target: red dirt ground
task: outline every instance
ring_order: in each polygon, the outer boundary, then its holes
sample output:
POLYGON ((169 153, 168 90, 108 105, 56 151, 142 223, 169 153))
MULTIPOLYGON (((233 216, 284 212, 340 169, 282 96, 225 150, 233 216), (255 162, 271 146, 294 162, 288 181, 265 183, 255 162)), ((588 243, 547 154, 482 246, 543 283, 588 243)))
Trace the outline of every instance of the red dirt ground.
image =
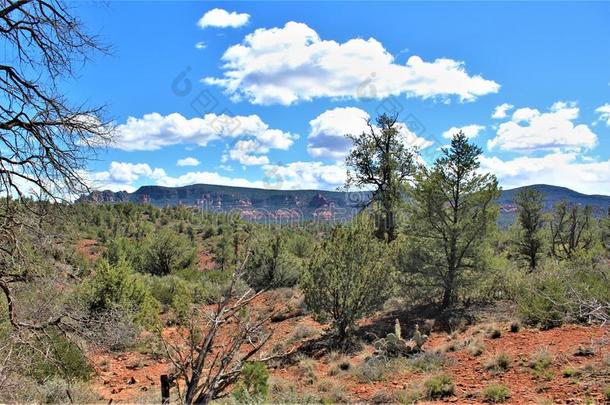
MULTIPOLYGON (((502 332, 501 338, 491 339, 481 332, 483 325, 472 326, 455 337, 453 341, 458 343, 475 335, 484 342, 484 353, 476 358, 460 348, 446 355, 454 361, 442 370, 453 378, 456 388, 456 395, 443 401, 458 403, 481 403, 480 391, 491 382, 500 382, 510 389, 511 397, 508 403, 584 403, 587 398, 602 403, 602 387, 610 385, 610 347, 597 344, 604 335, 609 338, 610 334, 607 328, 568 325, 549 330, 522 329, 514 333, 508 331, 509 324, 495 324, 502 332), (528 363, 532 354, 541 349, 546 349, 554 356, 553 362, 549 369, 552 374, 549 380, 536 380, 528 363), (500 352, 507 353, 511 360, 510 368, 503 373, 495 374, 485 369, 484 364, 500 352), (578 369, 590 363, 598 370, 605 370, 599 377, 566 378, 562 373, 567 368, 578 369), (579 346, 595 347, 595 355, 588 357, 579 357, 574 354, 579 346)), ((93 385, 103 399, 115 402, 134 402, 143 397, 157 401, 160 375, 170 370, 170 364, 149 354, 132 351, 123 353, 95 352, 90 357, 98 374, 93 385)), ((359 383, 350 371, 329 377, 332 364, 328 354, 315 360, 314 370, 318 381, 308 385, 302 376, 297 363, 271 370, 272 376, 285 381, 299 392, 318 393, 317 383, 324 381, 342 389, 352 402, 372 402, 382 394, 399 392, 439 372, 424 373, 405 370, 394 373, 383 381, 366 384, 359 383)), ((299 346, 303 340, 291 342, 290 338, 297 328, 315 331, 308 339, 316 338, 325 328, 308 316, 302 316, 271 324, 275 335, 266 347, 266 356, 275 344, 283 343, 286 351, 299 346)), ((267 294, 259 299, 255 306, 282 307, 290 292, 275 292, 267 294)), ((448 343, 448 334, 434 332, 424 347, 426 351, 437 350, 448 343)), ((362 350, 348 358, 352 368, 358 366, 374 349, 366 344, 362 350)), ((173 341, 179 338, 177 328, 166 328, 163 333, 166 340, 173 341)))

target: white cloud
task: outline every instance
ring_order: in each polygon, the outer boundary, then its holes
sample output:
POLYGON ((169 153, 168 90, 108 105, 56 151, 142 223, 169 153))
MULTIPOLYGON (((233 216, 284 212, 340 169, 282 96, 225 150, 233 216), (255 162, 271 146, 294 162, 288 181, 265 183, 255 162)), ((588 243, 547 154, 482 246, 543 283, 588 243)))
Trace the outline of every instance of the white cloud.
POLYGON ((481 156, 481 170, 493 173, 497 176, 501 185, 505 188, 511 188, 534 184, 546 184, 567 187, 580 192, 592 194, 610 194, 610 160, 600 161, 590 157, 580 156, 574 152, 553 153, 540 157, 522 157, 505 161, 497 157, 481 156))
POLYGON ((510 104, 507 103, 503 103, 495 108, 493 115, 492 113, 492 118, 497 119, 502 119, 507 117, 507 112, 514 108, 514 106, 510 104))
POLYGON ((90 172, 85 174, 86 181, 94 188, 99 189, 108 189, 114 191, 134 191, 132 183, 143 177, 155 180, 161 179, 167 175, 162 168, 151 168, 147 163, 130 163, 114 161, 110 163, 108 170, 100 172, 90 172))
POLYGON ((327 165, 321 162, 306 162, 300 161, 290 163, 283 165, 267 165, 262 167, 265 173, 264 183, 266 188, 285 189, 321 189, 332 190, 344 184, 346 179, 346 170, 344 165, 341 161, 334 164, 327 165))
POLYGON ((430 98, 455 96, 464 101, 471 101, 482 95, 498 92, 500 85, 477 75, 468 75, 463 62, 442 58, 427 63, 418 56, 411 56, 405 65, 396 64, 393 56, 374 38, 365 39, 357 38, 342 43, 321 39, 316 32, 305 24, 290 21, 282 28, 261 28, 246 36, 243 42, 227 49, 223 56, 225 73, 222 78, 206 77, 204 82, 221 86, 236 99, 245 98, 256 104, 279 104, 288 105, 300 101, 306 101, 321 97, 348 98, 382 98, 392 95, 405 94, 412 97, 430 98))
POLYGON ((237 161, 244 165, 264 165, 269 163, 269 160, 267 156, 263 155, 269 151, 269 148, 262 145, 258 142, 254 140, 241 140, 236 142, 232 149, 228 152, 228 158, 227 155, 224 156, 225 160, 230 159, 237 161))
POLYGON ((133 192, 136 188, 133 184, 138 181, 145 184, 152 184, 175 187, 199 183, 273 189, 334 189, 344 184, 346 173, 345 167, 341 162, 328 165, 321 162, 303 162, 299 161, 281 165, 265 164, 262 168, 264 175, 261 180, 252 180, 241 178, 223 176, 216 172, 204 171, 194 171, 176 177, 170 176, 161 168, 152 168, 147 164, 138 164, 122 162, 112 162, 108 170, 99 172, 90 172, 86 173, 89 183, 94 189, 133 192))
POLYGON ((442 136, 447 139, 452 139, 454 135, 461 131, 469 138, 475 138, 479 133, 485 129, 485 126, 473 124, 465 126, 459 127, 453 127, 444 132, 443 132, 442 136))
POLYGON ((176 187, 197 184, 208 184, 244 187, 263 188, 265 184, 261 181, 252 181, 241 178, 234 178, 223 176, 215 172, 201 171, 196 172, 190 172, 177 177, 173 177, 167 176, 160 179, 155 183, 159 185, 171 187, 176 187))
POLYGON ((200 41, 196 43, 195 46, 196 49, 201 50, 205 49, 208 46, 202 41, 200 41))
POLYGON ((228 12, 224 9, 216 8, 206 12, 197 22, 198 27, 203 28, 211 27, 222 28, 229 28, 227 27, 236 28, 245 25, 249 21, 250 15, 246 13, 228 12))
POLYGON ((604 121, 606 121, 607 126, 610 126, 610 104, 608 103, 597 108, 595 111, 600 114, 599 120, 604 121))
POLYGON ((164 116, 157 113, 144 114, 141 118, 129 117, 125 124, 118 125, 116 131, 116 142, 113 146, 120 149, 129 151, 142 150, 157 150, 163 147, 182 143, 204 146, 213 141, 239 138, 256 143, 258 153, 266 153, 271 149, 277 149, 286 150, 291 147, 298 135, 271 128, 256 115, 242 116, 217 115, 212 113, 206 115, 202 118, 187 119, 177 112, 164 116))
POLYGON ((176 165, 181 167, 190 166, 197 166, 201 163, 200 162, 198 159, 191 157, 186 157, 188 158, 179 159, 176 164, 176 165))
POLYGON ((514 111, 511 121, 501 123, 498 128, 496 137, 488 141, 487 147, 491 150, 497 148, 508 151, 559 150, 577 150, 593 148, 597 143, 597 136, 591 131, 587 125, 573 123, 579 117, 579 109, 575 103, 555 102, 547 112, 542 113, 536 109, 528 108, 521 108, 514 111))
MULTIPOLYGON (((318 158, 323 158, 337 160, 343 160, 351 148, 352 145, 350 140, 346 138, 345 134, 359 135, 363 132, 368 132, 370 128, 365 124, 370 115, 361 109, 353 107, 339 107, 324 112, 310 121, 310 132, 308 138, 308 151, 311 156, 318 158)), ((405 144, 412 147, 417 147, 423 149, 431 145, 432 142, 418 136, 409 130, 404 123, 398 122, 397 127, 405 144)))

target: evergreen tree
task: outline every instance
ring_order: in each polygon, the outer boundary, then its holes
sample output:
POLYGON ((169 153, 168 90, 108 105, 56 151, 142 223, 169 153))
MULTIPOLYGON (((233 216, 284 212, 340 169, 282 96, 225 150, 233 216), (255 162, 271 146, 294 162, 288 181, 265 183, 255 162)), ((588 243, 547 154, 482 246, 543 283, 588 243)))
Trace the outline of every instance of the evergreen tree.
POLYGON ((520 191, 516 196, 514 202, 517 206, 518 210, 517 222, 518 226, 518 235, 515 243, 517 247, 517 252, 520 257, 525 259, 528 263, 530 270, 536 269, 542 251, 543 239, 542 231, 545 223, 543 213, 544 201, 544 194, 533 188, 529 187, 520 191))
POLYGON ((343 345, 347 341, 356 321, 361 317, 379 308, 391 294, 394 285, 395 269, 388 259, 387 251, 388 247, 382 242, 369 238, 372 227, 369 219, 358 217, 350 225, 338 225, 324 241, 318 253, 313 256, 301 279, 301 285, 304 291, 306 304, 321 321, 330 320, 339 343, 343 345))
POLYGON ((371 202, 374 206, 375 212, 381 214, 376 218, 377 226, 375 234, 379 240, 393 241, 397 236, 397 212, 402 200, 401 195, 405 181, 412 177, 415 170, 414 151, 405 145, 401 129, 396 122, 397 118, 383 114, 377 118, 377 126, 372 125, 370 121, 367 123, 370 131, 357 135, 347 135, 354 145, 346 160, 348 169, 346 187, 373 187, 371 202))
POLYGON ((414 242, 413 257, 407 270, 423 275, 429 285, 442 291, 442 308, 446 308, 455 302, 460 289, 480 266, 483 245, 489 230, 495 223, 498 211, 495 201, 500 195, 495 175, 478 173, 481 148, 469 142, 467 138, 461 131, 453 137, 450 148, 442 148, 443 156, 437 159, 431 169, 422 167, 415 177, 414 187, 409 191, 410 199, 409 211, 410 215, 409 234, 414 242))

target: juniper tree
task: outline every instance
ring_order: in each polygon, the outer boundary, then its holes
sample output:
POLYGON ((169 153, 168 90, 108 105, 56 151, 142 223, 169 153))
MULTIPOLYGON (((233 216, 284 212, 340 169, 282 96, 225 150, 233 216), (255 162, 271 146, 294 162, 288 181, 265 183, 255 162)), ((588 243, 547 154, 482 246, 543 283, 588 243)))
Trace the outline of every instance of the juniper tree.
POLYGON ((530 270, 534 270, 538 264, 539 258, 542 252, 543 240, 543 230, 545 222, 543 214, 544 202, 544 195, 534 188, 528 187, 520 191, 516 196, 514 202, 517 206, 518 211, 517 214, 518 234, 515 242, 519 256, 527 261, 530 270))
POLYGON ((402 200, 402 192, 405 182, 412 177, 416 166, 414 161, 415 150, 408 147, 405 143, 401 126, 397 122, 397 117, 384 114, 377 118, 375 127, 371 122, 367 120, 368 130, 359 135, 350 134, 346 136, 353 142, 353 148, 345 160, 348 168, 346 187, 373 187, 372 196, 370 203, 379 214, 375 234, 378 239, 390 242, 397 238, 397 212, 402 200))
POLYGON ((308 267, 304 270, 301 280, 301 285, 304 291, 306 304, 321 321, 330 320, 338 343, 341 347, 346 343, 358 319, 363 316, 379 308, 392 292, 395 276, 394 267, 388 257, 388 247, 382 242, 370 238, 371 220, 365 217, 358 217, 350 224, 336 226, 323 242, 318 254, 314 255, 308 267))
POLYGON ((450 147, 442 148, 442 156, 436 160, 432 168, 422 167, 415 176, 414 186, 409 190, 410 203, 408 209, 410 215, 408 231, 414 245, 408 271, 417 273, 422 276, 428 286, 442 291, 441 307, 446 308, 455 302, 459 291, 479 267, 482 250, 487 234, 495 222, 498 211, 495 200, 500 196, 496 178, 491 174, 479 174, 481 149, 468 141, 467 137, 461 131, 453 137, 450 147))

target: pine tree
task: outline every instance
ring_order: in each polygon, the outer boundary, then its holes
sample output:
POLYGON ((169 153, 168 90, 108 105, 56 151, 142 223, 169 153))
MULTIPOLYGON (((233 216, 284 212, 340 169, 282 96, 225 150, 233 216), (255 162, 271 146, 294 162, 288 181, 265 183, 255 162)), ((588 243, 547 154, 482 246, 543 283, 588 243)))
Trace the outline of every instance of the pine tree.
POLYGON ((478 173, 481 149, 469 141, 461 131, 453 137, 450 148, 442 148, 443 155, 435 161, 434 166, 430 169, 422 167, 415 177, 414 187, 409 191, 410 201, 409 209, 410 219, 408 234, 414 241, 415 247, 408 271, 421 274, 430 285, 442 291, 442 308, 446 308, 455 303, 460 288, 467 282, 468 276, 475 272, 479 265, 485 239, 490 229, 495 223, 498 211, 495 201, 500 195, 495 175, 478 173))
POLYGON ((542 233, 545 221, 543 215, 544 201, 544 194, 533 188, 529 187, 520 191, 516 196, 514 202, 518 208, 518 214, 517 218, 518 228, 518 236, 515 242, 519 256, 527 260, 530 270, 536 269, 542 249, 543 241, 543 237, 542 233))

